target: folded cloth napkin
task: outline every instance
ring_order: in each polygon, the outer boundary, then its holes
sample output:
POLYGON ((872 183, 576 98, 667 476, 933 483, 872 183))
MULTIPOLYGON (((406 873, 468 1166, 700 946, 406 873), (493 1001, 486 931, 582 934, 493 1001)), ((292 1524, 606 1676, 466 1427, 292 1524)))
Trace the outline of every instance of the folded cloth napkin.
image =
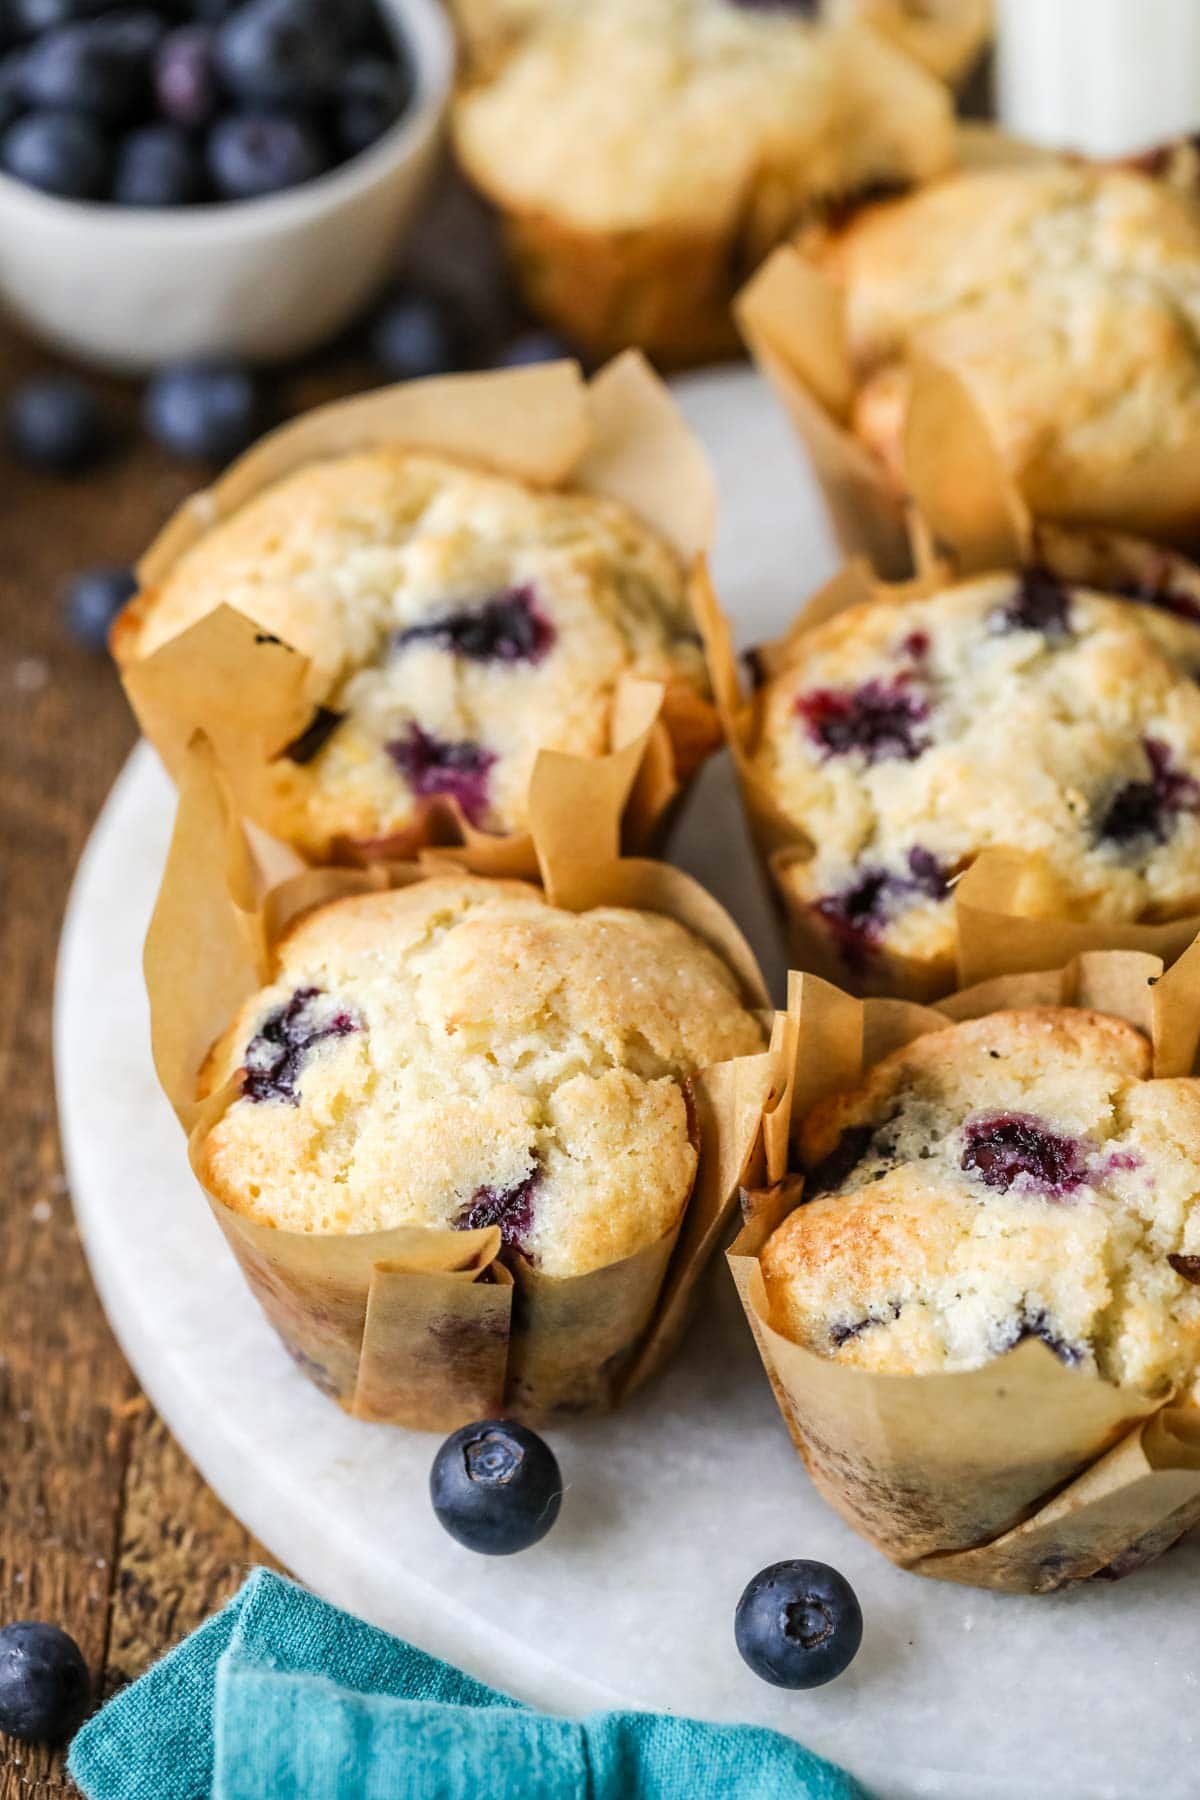
POLYGON ((780 1734, 749 1726, 723 1727, 662 1715, 612 1711, 572 1722, 538 1714, 453 1668, 315 1598, 290 1582, 259 1568, 225 1608, 98 1713, 75 1738, 69 1754, 69 1772, 89 1800, 481 1800, 701 1800, 708 1795, 750 1800, 867 1800, 853 1779, 780 1734))

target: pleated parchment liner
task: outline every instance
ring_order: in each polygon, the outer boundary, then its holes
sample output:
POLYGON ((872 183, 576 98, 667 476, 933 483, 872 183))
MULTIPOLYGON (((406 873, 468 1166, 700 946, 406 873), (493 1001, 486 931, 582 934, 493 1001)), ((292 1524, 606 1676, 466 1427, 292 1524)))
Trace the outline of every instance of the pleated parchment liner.
POLYGON ((761 728, 761 686, 803 659, 805 635, 848 607, 865 603, 899 608, 942 589, 961 574, 986 569, 1038 569, 1064 582, 1116 595, 1159 596, 1200 619, 1200 569, 1178 553, 1115 533, 1077 532, 1032 521, 1004 473, 955 377, 938 370, 930 379, 942 396, 937 409, 952 428, 926 436, 929 466, 943 457, 957 458, 998 501, 992 525, 982 539, 972 535, 972 521, 942 509, 934 522, 924 511, 910 515, 918 575, 906 582, 890 584, 874 576, 864 560, 856 557, 808 602, 787 634, 753 652, 759 690, 744 694, 729 629, 710 586, 701 584, 697 606, 713 685, 755 843, 788 928, 793 965, 860 992, 927 1001, 996 976, 1063 966, 1081 952, 1108 948, 1144 951, 1172 963, 1200 932, 1200 871, 1197 910, 1175 920, 1121 923, 1072 917, 1070 899, 1043 857, 1013 847, 986 848, 953 883, 955 942, 953 953, 926 960, 878 950, 862 970, 850 969, 815 918, 800 875, 815 850, 811 839, 778 806, 752 764, 761 728))
MULTIPOLYGON (((945 418, 946 395, 931 363, 913 357, 913 385, 905 433, 904 461, 908 492, 903 494, 849 424, 858 381, 850 355, 842 291, 805 252, 802 238, 776 250, 738 296, 735 308, 741 333, 750 351, 783 402, 815 469, 838 543, 846 556, 864 555, 877 572, 897 580, 913 572, 910 508, 953 515, 959 540, 968 535, 982 549, 1006 528, 997 493, 976 481, 977 464, 960 465, 948 454, 937 455, 935 485, 915 464, 948 426, 957 437, 957 425, 945 418)), ((959 134, 963 167, 1046 161, 1050 153, 988 129, 967 127, 959 134)), ((1183 185, 1170 145, 1142 163, 1165 180, 1183 185)), ((1113 515, 1104 522, 1116 528, 1129 523, 1113 515)), ((1130 504, 1139 498, 1131 471, 1130 504)))
POLYGON ((765 1124, 769 1186, 743 1195, 744 1227, 727 1254, 740 1296, 787 1426, 818 1490, 849 1523, 895 1563, 926 1576, 1014 1592, 1040 1592, 1094 1576, 1114 1578, 1148 1562, 1200 1521, 1200 1408, 1171 1396, 1151 1397, 1065 1367, 1046 1346, 1032 1339, 976 1371, 918 1376, 873 1374, 821 1356, 780 1335, 771 1326, 759 1255, 772 1230, 803 1198, 803 1179, 789 1173, 788 1128, 825 1095, 857 1085, 863 1071, 901 1045, 953 1021, 1015 1006, 1067 1004, 1094 1008, 1134 1024, 1153 1042, 1156 1077, 1193 1073, 1200 1030, 1200 950, 1198 944, 1165 975, 1157 958, 1122 951, 1089 953, 1061 971, 1000 979, 959 994, 935 1010, 895 1001, 860 1001, 811 976, 792 976, 784 1056, 793 1076, 765 1124))
MULTIPOLYGON (((735 1212, 739 1183, 761 1178, 760 1120, 779 1066, 777 1049, 711 1067, 689 1084, 699 1162, 692 1193, 677 1227, 642 1253, 578 1278, 548 1278, 502 1246, 499 1229, 403 1228, 371 1234, 313 1235, 270 1228, 243 1217, 210 1193, 209 1202, 250 1287, 295 1360, 321 1388, 357 1417, 440 1431, 501 1411, 532 1421, 612 1408, 662 1364, 679 1338, 697 1280, 735 1212)), ((144 954, 157 1075, 188 1135, 193 1170, 206 1132, 240 1091, 237 1079, 199 1104, 196 1079, 210 1049, 243 1001, 271 978, 273 947, 299 914, 339 897, 411 884, 458 867, 430 852, 421 863, 303 871, 272 881, 258 865, 207 741, 198 736, 180 765, 180 796, 174 834, 144 954)), ((531 793, 534 834, 548 899, 574 911, 607 903, 664 912, 690 927, 725 958, 754 1008, 770 1005, 753 954, 729 916, 696 882, 676 869, 616 854, 623 786, 579 794, 576 760, 542 752, 531 793)))
MULTIPOLYGON (((621 500, 673 545, 696 583, 703 577, 715 519, 715 493, 707 461, 667 392, 640 356, 630 352, 586 383, 574 362, 405 383, 318 409, 273 432, 232 466, 213 487, 188 499, 137 565, 140 588, 113 629, 112 646, 133 711, 174 776, 195 730, 202 730, 213 745, 244 816, 268 830, 281 797, 300 802, 314 772, 285 754, 321 716, 331 698, 332 678, 315 667, 302 645, 288 645, 234 608, 222 606, 142 660, 134 655, 136 631, 157 587, 203 534, 266 488, 310 461, 376 446, 404 446, 442 453, 539 486, 570 488, 621 500)), ((682 680, 664 683, 627 679, 619 685, 612 712, 609 755, 621 756, 632 741, 643 740, 643 757, 625 809, 624 842, 631 851, 652 847, 700 763, 721 743, 720 727, 712 705, 682 680)), ((473 827, 451 796, 418 800, 412 826, 383 840, 336 840, 326 861, 349 865, 410 856, 431 845, 442 847, 476 873, 535 877, 538 863, 530 834, 494 835, 473 827)))

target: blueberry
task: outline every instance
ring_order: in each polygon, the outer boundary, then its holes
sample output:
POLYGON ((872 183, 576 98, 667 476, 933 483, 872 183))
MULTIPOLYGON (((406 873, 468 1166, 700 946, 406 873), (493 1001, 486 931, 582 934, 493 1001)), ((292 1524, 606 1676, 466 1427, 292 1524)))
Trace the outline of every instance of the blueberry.
POLYGON ((392 642, 398 651, 415 642, 430 642, 451 654, 482 663, 537 663, 555 643, 556 631, 539 607, 534 590, 529 585, 496 593, 476 606, 464 607, 398 633, 392 642))
POLYGON ((1200 811, 1200 782, 1176 766, 1168 744, 1148 737, 1142 740, 1141 749, 1149 766, 1149 779, 1129 781, 1113 795, 1098 826, 1098 836, 1124 849, 1140 849, 1148 841, 1165 843, 1171 835, 1179 814, 1200 811))
POLYGON ((412 82, 407 66, 381 58, 363 57, 350 64, 341 82, 335 116, 336 140, 341 154, 348 158, 362 152, 379 139, 403 114, 412 99, 412 82))
POLYGON ((1004 607, 996 610, 991 617, 991 629, 998 634, 1020 631, 1038 632, 1050 642, 1060 642, 1070 637, 1070 595, 1060 581, 1050 571, 1034 566, 1023 571, 1013 599, 1004 607))
POLYGON ((288 1001, 267 1016, 248 1045, 244 1054, 243 1095, 252 1102, 274 1100, 297 1106, 301 1103, 296 1081, 313 1048, 323 1041, 350 1036, 360 1027, 349 1011, 315 1007, 313 1003, 324 999, 320 989, 311 987, 296 990, 288 1001))
POLYGON ((512 1421, 490 1420, 464 1426, 447 1438, 435 1457, 430 1476, 430 1491, 434 1512, 445 1529, 463 1546, 484 1555, 507 1555, 529 1548, 546 1535, 558 1516, 562 1494, 561 1472, 552 1450, 536 1433, 512 1421))
POLYGON ((497 367, 523 367, 571 357, 573 353, 565 341, 556 334, 547 330, 531 329, 518 334, 500 349, 494 360, 497 367))
POLYGON ((445 740, 425 731, 416 721, 410 721, 403 736, 386 742, 384 749, 416 795, 423 797, 446 796, 457 800, 467 821, 478 828, 487 812, 489 771, 496 760, 495 754, 472 740, 445 740))
POLYGON ((247 447, 259 433, 264 423, 264 407, 258 386, 251 372, 231 363, 198 361, 174 364, 158 372, 147 385, 143 401, 143 418, 147 431, 157 443, 180 456, 218 462, 227 461, 247 447))
POLYGON ((126 602, 137 590, 137 580, 127 568, 102 567, 85 571, 74 577, 68 588, 64 612, 68 629, 85 648, 95 651, 106 650, 110 627, 126 602))
POLYGON ((98 125, 83 114, 58 111, 40 111, 28 113, 9 126, 0 139, 0 166, 12 177, 40 190, 72 199, 97 199, 108 189, 112 157, 106 137, 98 125))
POLYGON ((930 743, 928 735, 916 728, 928 720, 929 702, 903 677, 889 683, 873 679, 852 690, 817 688, 799 696, 795 706, 813 741, 822 748, 825 758, 857 752, 871 765, 884 760, 916 760, 930 743))
POLYGON ((510 1248, 524 1250, 533 1225, 533 1197, 541 1177, 540 1169, 536 1169, 522 1181, 502 1190, 486 1185, 476 1190, 467 1208, 454 1221, 455 1228, 461 1230, 483 1229, 495 1225, 499 1226, 503 1243, 510 1248))
POLYGON ((341 52, 333 30, 324 18, 295 0, 251 0, 237 9, 218 31, 215 48, 216 64, 223 83, 234 96, 251 105, 270 107, 313 106, 336 97, 341 67, 341 52))
POLYGON ((735 1617, 735 1640, 742 1658, 756 1675, 773 1685, 795 1689, 815 1688, 834 1679, 848 1667, 860 1647, 863 1628, 861 1609, 851 1586, 836 1570, 818 1561, 792 1560, 772 1564, 754 1577, 739 1599, 735 1617))
POLYGON ((146 126, 128 134, 119 145, 111 197, 119 204, 142 207, 158 207, 184 205, 202 198, 205 188, 205 170, 203 161, 191 137, 178 126, 164 123, 146 126))
POLYGON ((118 15, 63 27, 38 38, 23 55, 22 87, 27 104, 34 108, 68 109, 84 113, 104 122, 119 124, 137 115, 149 91, 149 60, 159 28, 151 15, 118 15))
POLYGON ((213 32, 203 25, 182 26, 166 36, 159 47, 154 68, 154 85, 159 112, 170 122, 189 129, 203 128, 213 119, 217 103, 217 90, 213 56, 213 32))
POLYGON ((394 296, 381 307, 369 328, 369 351, 388 378, 398 380, 413 379, 451 371, 460 365, 461 355, 458 329, 445 302, 433 294, 413 291, 394 296))
POLYGON ((301 185, 326 171, 329 162, 324 148, 314 128, 305 120, 280 115, 243 113, 217 120, 209 135, 207 155, 209 174, 220 197, 231 200, 253 199, 301 185))
POLYGON ((1083 1185, 1088 1175, 1081 1144, 1054 1131, 1034 1116, 1020 1113, 997 1113, 974 1118, 965 1124, 961 1167, 977 1176, 988 1187, 1004 1191, 1016 1186, 1018 1191, 1035 1192, 1048 1199, 1059 1198, 1083 1185))
POLYGON ((56 1625, 33 1621, 13 1623, 0 1631, 0 1731, 28 1742, 58 1743, 70 1736, 81 1721, 88 1704, 89 1679, 87 1666, 76 1642, 56 1625))
POLYGON ((32 379, 20 385, 10 396, 5 415, 5 433, 14 455, 32 467, 58 471, 75 471, 95 463, 109 447, 110 435, 104 412, 91 390, 75 377, 65 375, 32 379))

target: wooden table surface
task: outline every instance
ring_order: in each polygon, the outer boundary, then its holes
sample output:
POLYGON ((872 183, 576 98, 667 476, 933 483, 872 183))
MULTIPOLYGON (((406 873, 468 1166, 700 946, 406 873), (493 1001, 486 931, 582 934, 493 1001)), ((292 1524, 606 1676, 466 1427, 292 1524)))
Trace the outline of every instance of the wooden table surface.
MULTIPOLYGON (((203 472, 173 464, 136 433, 136 396, 115 385, 104 390, 129 423, 128 441, 103 469, 72 481, 24 472, 0 452, 0 1096, 0 1624, 27 1617, 56 1621, 77 1638, 94 1674, 97 1696, 107 1696, 219 1606, 263 1553, 207 1488, 143 1398, 106 1324, 79 1246, 58 1145, 51 1055, 53 978, 60 923, 72 873, 98 810, 136 735, 108 658, 75 647, 60 621, 61 583, 74 568, 129 561, 203 472)), ((28 1800, 74 1792, 57 1755, 0 1737, 0 1800, 28 1800)), ((0 334, 0 402, 15 378, 42 362, 10 332, 0 334)))

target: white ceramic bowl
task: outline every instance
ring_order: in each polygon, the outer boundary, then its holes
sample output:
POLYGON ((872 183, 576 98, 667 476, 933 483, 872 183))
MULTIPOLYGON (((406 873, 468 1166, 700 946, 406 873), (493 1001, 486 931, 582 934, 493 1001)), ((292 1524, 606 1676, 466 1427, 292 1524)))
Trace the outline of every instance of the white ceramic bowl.
POLYGON ((371 148, 340 168, 300 188, 251 201, 152 211, 72 201, 41 193, 0 173, 0 301, 35 334, 76 358, 123 373, 141 373, 174 359, 231 355, 258 361, 285 360, 335 335, 385 281, 434 167, 453 70, 453 38, 438 0, 380 0, 405 38, 415 66, 417 93, 405 117, 371 148))

